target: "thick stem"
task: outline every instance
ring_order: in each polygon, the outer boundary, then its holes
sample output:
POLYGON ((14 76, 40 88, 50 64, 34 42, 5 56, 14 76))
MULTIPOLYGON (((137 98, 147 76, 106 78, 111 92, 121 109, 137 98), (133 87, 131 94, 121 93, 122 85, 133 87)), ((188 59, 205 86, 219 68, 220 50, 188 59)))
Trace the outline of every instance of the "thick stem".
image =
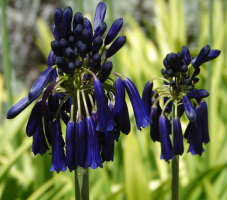
MULTIPOLYGON (((171 200, 178 200, 179 198, 179 155, 175 155, 174 159, 172 160, 171 167, 171 200)), ((171 129, 173 145, 174 147, 174 131, 173 122, 175 115, 175 107, 176 105, 177 107, 177 101, 176 104, 175 106, 175 101, 174 103, 173 101, 172 108, 172 120, 171 129)))

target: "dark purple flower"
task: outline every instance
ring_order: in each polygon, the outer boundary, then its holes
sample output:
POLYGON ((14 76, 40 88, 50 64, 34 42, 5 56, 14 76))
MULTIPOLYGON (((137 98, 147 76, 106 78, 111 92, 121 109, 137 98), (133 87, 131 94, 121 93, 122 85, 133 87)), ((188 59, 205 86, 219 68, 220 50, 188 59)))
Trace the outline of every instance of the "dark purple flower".
POLYGON ((75 133, 76 129, 75 124, 73 121, 69 121, 67 125, 66 134, 66 140, 65 138, 66 144, 66 160, 65 162, 70 171, 70 172, 76 169, 75 158, 75 137, 76 131, 75 133))
POLYGON ((188 66, 190 64, 191 60, 190 52, 189 51, 188 47, 184 46, 182 48, 182 52, 184 59, 185 64, 188 66))
POLYGON ((196 113, 190 101, 187 96, 183 96, 182 99, 182 101, 184 106, 185 112, 186 114, 188 119, 192 122, 196 121, 197 115, 196 117, 196 113))
POLYGON ((72 8, 68 6, 68 7, 65 8, 63 12, 62 18, 61 29, 61 34, 62 38, 67 39, 68 39, 71 33, 71 24, 73 13, 72 8))
POLYGON ((52 32, 54 36, 54 37, 58 42, 60 40, 60 36, 59 38, 56 28, 54 21, 52 24, 52 32))
POLYGON ((160 159, 164 159, 167 163, 170 159, 173 160, 174 158, 174 152, 172 146, 171 141, 169 137, 169 133, 168 122, 166 116, 162 115, 159 118, 159 126, 161 142, 161 154, 160 159))
POLYGON ((56 120, 53 122, 52 123, 51 131, 52 147, 52 158, 50 171, 54 171, 54 170, 58 173, 61 171, 66 171, 67 169, 67 167, 65 163, 64 145, 64 141, 62 137, 62 133, 61 128, 60 121, 56 120))
POLYGON ((144 104, 145 110, 146 110, 148 114, 150 114, 151 108, 151 102, 152 94, 153 82, 149 81, 148 81, 144 88, 142 96, 143 106, 144 104))
POLYGON ((42 120, 41 109, 41 100, 40 100, 38 101, 37 101, 31 112, 26 128, 26 130, 27 136, 31 137, 35 132, 37 128, 39 120, 40 120, 40 117, 42 120))
POLYGON ((97 6, 95 14, 94 23, 94 31, 96 32, 97 27, 101 24, 99 23, 102 23, 104 20, 106 12, 106 4, 104 2, 100 2, 97 6))
POLYGON ((32 101, 36 100, 42 92, 44 88, 48 82, 51 75, 52 75, 53 69, 54 68, 47 68, 40 76, 29 91, 28 96, 29 100, 32 101))
POLYGON ((220 55, 221 51, 219 50, 211 50, 206 58, 204 62, 207 62, 216 58, 220 55))
POLYGON ((98 79, 95 79, 94 82, 94 89, 97 106, 97 111, 98 121, 96 129, 98 131, 102 131, 102 132, 106 130, 109 131, 113 130, 113 124, 111 123, 111 119, 109 115, 109 111, 107 99, 105 95, 105 93, 103 87, 101 83, 98 79))
MULTIPOLYGON (((93 31, 91 23, 87 18, 84 18, 84 28, 88 30, 90 34, 91 40, 93 40, 93 31)), ((88 49, 91 50, 89 45, 88 49)), ((90 46, 90 43, 89 44, 90 46)))
POLYGON ((200 52, 195 61, 193 65, 195 69, 199 68, 201 64, 205 61, 210 51, 210 47, 211 46, 207 45, 203 47, 200 52))
POLYGON ((105 45, 109 45, 114 39, 117 35, 121 29, 123 24, 123 18, 118 18, 120 19, 116 19, 112 25, 105 39, 105 45))
POLYGON ((35 132, 33 135, 33 138, 32 151, 34 154, 35 155, 39 153, 41 155, 45 154, 48 149, 49 151, 49 148, 46 142, 46 141, 43 129, 42 118, 39 118, 39 119, 36 131, 35 132))
POLYGON ((113 161, 114 155, 114 145, 115 135, 115 131, 113 130, 111 131, 106 131, 101 133, 102 143, 102 150, 101 154, 102 162, 106 162, 104 161, 110 162, 108 161, 113 161))
POLYGON ((181 125, 179 118, 174 118, 173 124, 174 132, 174 151, 175 155, 182 155, 184 151, 183 140, 182 130, 181 125))
POLYGON ((99 75, 99 79, 101 83, 105 82, 109 76, 112 70, 113 66, 111 61, 108 61, 104 63, 101 68, 99 75))
POLYGON ((57 7, 54 12, 54 17, 55 29, 59 39, 61 39, 62 35, 61 37, 61 27, 62 21, 63 11, 59 8, 57 7))
POLYGON ((12 119, 22 112, 26 107, 27 109, 27 105, 28 107, 32 102, 33 101, 29 100, 28 95, 24 97, 10 108, 7 113, 6 116, 7 119, 12 119))
POLYGON ((126 89, 133 107, 135 117, 136 121, 137 127, 140 131, 141 127, 145 128, 146 127, 152 122, 144 107, 143 103, 138 92, 138 91, 135 86, 130 79, 126 78, 124 78, 123 82, 124 86, 126 89))
POLYGON ((91 117, 87 117, 85 120, 85 122, 87 133, 87 151, 86 166, 84 167, 92 167, 90 168, 95 169, 98 167, 103 167, 102 164, 99 150, 99 146, 98 135, 95 129, 95 125, 91 117))
POLYGON ((98 36, 102 37, 105 32, 107 28, 107 26, 105 22, 101 22, 103 23, 100 23, 96 30, 95 34, 94 35, 94 39, 98 37, 98 36))
POLYGON ((76 164, 81 167, 85 168, 86 159, 87 155, 87 134, 84 123, 82 120, 78 120, 76 126, 76 139, 75 154, 76 164))
POLYGON ((201 114, 202 122, 202 140, 204 144, 205 144, 209 143, 210 139, 209 137, 208 122, 208 113, 206 101, 202 100, 203 101, 200 101, 201 114))
POLYGON ((106 54, 106 58, 108 58, 112 56, 118 51, 119 51, 121 47, 125 44, 126 40, 126 36, 119 36, 112 44, 108 50, 107 50, 106 54))
POLYGON ((159 110, 157 106, 152 106, 151 109, 150 113, 150 117, 152 121, 152 123, 150 123, 150 135, 151 139, 155 142, 155 141, 159 141, 160 142, 159 124, 159 116, 161 115, 160 108, 159 110))
POLYGON ((188 91, 186 94, 187 97, 190 98, 196 98, 194 99, 204 98, 209 96, 209 92, 207 90, 203 89, 199 90, 196 90, 188 91))

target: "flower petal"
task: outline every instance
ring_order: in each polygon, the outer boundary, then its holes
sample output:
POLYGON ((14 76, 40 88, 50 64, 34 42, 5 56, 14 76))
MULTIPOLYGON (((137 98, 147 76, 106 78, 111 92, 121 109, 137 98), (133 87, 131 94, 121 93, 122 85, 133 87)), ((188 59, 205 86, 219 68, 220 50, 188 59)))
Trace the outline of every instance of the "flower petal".
POLYGON ((106 58, 108 58, 112 56, 118 51, 119 51, 122 46, 126 43, 126 36, 119 36, 112 44, 108 50, 107 50, 106 54, 106 58))
POLYGON ((96 32, 97 27, 101 24, 99 23, 102 23, 104 20, 106 12, 106 4, 104 2, 100 2, 97 6, 95 14, 94 23, 94 31, 96 32))
POLYGON ((187 97, 190 98, 196 98, 194 99, 204 98, 209 96, 209 92, 207 90, 203 89, 199 90, 196 90, 188 91, 186 94, 187 97))
POLYGON ((182 52, 184 59, 185 64, 188 66, 190 64, 191 60, 190 52, 189 51, 188 47, 184 46, 182 48, 182 52))
POLYGON ((144 88, 142 96, 143 106, 144 104, 145 110, 146 110, 148 114, 150 114, 151 108, 151 102, 152 94, 153 82, 149 81, 148 81, 144 88))
POLYGON ((182 101, 184 106, 185 112, 186 114, 188 119, 192 122, 196 121, 197 115, 196 117, 196 113, 190 101, 187 96, 183 96, 182 99, 182 101))
POLYGON ((179 118, 175 118, 173 122, 174 134, 174 151, 175 155, 182 155, 184 151, 183 140, 182 130, 181 125, 179 118))

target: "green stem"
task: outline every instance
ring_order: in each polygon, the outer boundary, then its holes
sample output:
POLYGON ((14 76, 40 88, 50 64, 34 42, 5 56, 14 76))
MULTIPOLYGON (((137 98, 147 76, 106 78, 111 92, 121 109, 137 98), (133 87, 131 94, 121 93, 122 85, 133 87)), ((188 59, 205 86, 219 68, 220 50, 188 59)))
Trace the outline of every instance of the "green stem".
POLYGON ((4 69, 7 93, 8 93, 8 107, 10 108, 13 104, 12 94, 11 83, 11 68, 9 56, 8 38, 7 28, 6 21, 6 0, 1 0, 1 15, 2 33, 2 40, 3 46, 2 44, 3 52, 3 57, 4 69))
MULTIPOLYGON (((171 164, 171 195, 171 200, 178 200, 179 198, 179 155, 175 155, 175 156, 171 164)), ((175 115, 175 102, 173 102, 172 107, 172 119, 171 130, 172 136, 173 146, 174 148, 174 131, 173 122, 175 115)), ((176 105, 177 107, 177 103, 176 101, 176 105)))

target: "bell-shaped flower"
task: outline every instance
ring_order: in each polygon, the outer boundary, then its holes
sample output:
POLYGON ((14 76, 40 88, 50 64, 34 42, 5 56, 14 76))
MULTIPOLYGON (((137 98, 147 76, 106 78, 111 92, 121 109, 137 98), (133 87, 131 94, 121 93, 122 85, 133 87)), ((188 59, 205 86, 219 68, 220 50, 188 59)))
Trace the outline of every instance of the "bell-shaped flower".
POLYGON ((146 127, 152 122, 144 107, 143 103, 141 99, 137 89, 130 79, 126 78, 124 78, 123 82, 124 86, 126 89, 133 107, 135 117, 136 121, 137 127, 140 131, 141 127, 145 128, 146 127))
POLYGON ((7 113, 6 116, 7 119, 12 119, 14 118, 19 114, 32 103, 32 100, 29 100, 28 95, 24 97, 10 108, 7 113))
POLYGON ((114 135, 115 131, 113 130, 111 131, 106 131, 101 133, 102 149, 101 155, 102 161, 103 162, 108 161, 106 162, 113 161, 114 155, 114 147, 115 133, 114 135))
POLYGON ((87 153, 87 132, 85 128, 84 122, 82 120, 78 120, 76 124, 76 137, 75 154, 76 164, 81 167, 85 168, 87 153))
POLYGON ((131 126, 130 121, 128 110, 126 102, 125 103, 123 114, 124 118, 123 116, 123 123, 121 127, 120 126, 120 130, 123 134, 127 135, 129 134, 131 130, 131 126))
POLYGON ((149 81, 148 81, 145 86, 143 91, 142 98, 143 103, 146 111, 147 111, 148 114, 150 114, 151 108, 151 102, 152 94, 153 82, 149 81))
POLYGON ((183 96, 182 99, 182 101, 184 106, 185 112, 186 114, 188 119, 192 122, 196 121, 197 115, 196 117, 196 113, 190 101, 187 96, 183 96))
POLYGON ((152 121, 152 123, 150 123, 150 135, 151 139, 155 142, 155 141, 159 141, 160 142, 159 124, 159 116, 161 115, 160 108, 159 110, 157 106, 152 106, 151 109, 150 113, 150 117, 152 121))
POLYGON ((175 155, 182 155, 184 151, 183 140, 182 130, 180 120, 179 118, 174 118, 173 122, 174 136, 174 151, 175 155))
POLYGON ((202 140, 204 144, 210 143, 209 142, 210 140, 208 126, 208 113, 206 101, 202 100, 203 101, 200 101, 201 114, 202 122, 202 140))
POLYGON ((159 118, 159 126, 161 142, 161 154, 160 159, 164 159, 167 163, 170 159, 173 160, 174 158, 174 153, 170 138, 169 137, 169 129, 168 122, 166 116, 162 115, 159 118))
POLYGON ((85 120, 85 124, 87 132, 87 155, 85 168, 90 167, 93 169, 97 169, 95 168, 99 167, 103 168, 99 150, 99 146, 98 135, 95 129, 95 125, 91 117, 87 117, 85 120))
POLYGON ((65 163, 64 145, 64 141, 62 137, 62 133, 61 128, 60 121, 56 120, 53 122, 52 123, 51 131, 52 147, 52 158, 50 171, 54 171, 54 170, 58 173, 61 171, 66 171, 67 169, 67 167, 65 163))

